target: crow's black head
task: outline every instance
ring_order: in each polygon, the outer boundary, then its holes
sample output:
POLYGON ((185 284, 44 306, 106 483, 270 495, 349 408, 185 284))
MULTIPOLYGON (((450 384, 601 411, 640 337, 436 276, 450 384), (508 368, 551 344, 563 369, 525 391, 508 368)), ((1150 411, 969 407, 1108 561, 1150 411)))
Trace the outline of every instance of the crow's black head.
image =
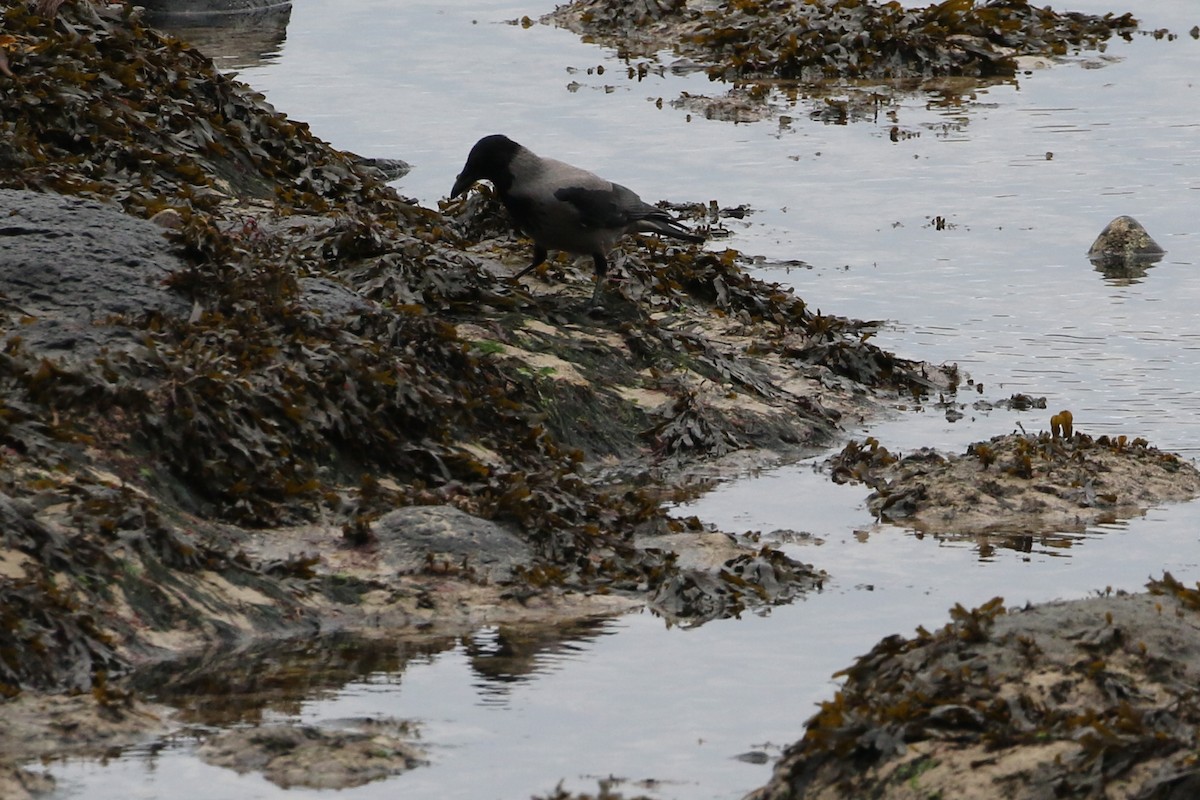
POLYGON ((456 197, 464 192, 477 181, 482 179, 491 181, 501 194, 506 193, 511 185, 513 178, 510 166, 517 153, 521 150, 521 146, 504 135, 494 134, 482 138, 472 147, 465 165, 456 179, 451 192, 451 197, 456 197))

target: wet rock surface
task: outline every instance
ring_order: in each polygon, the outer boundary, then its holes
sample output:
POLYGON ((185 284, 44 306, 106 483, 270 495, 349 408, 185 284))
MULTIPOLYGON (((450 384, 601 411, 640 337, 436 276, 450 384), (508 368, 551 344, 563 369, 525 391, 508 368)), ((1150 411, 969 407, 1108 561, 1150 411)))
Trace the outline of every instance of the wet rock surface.
POLYGON ((0 706, 0 743, 0 796, 8 800, 24 800, 43 796, 57 788, 53 776, 32 765, 21 767, 16 762, 69 756, 96 757, 145 742, 152 737, 165 734, 170 726, 166 723, 171 709, 149 703, 127 694, 44 694, 26 693, 18 697, 5 699, 0 706))
POLYGON ((1089 257, 1095 259, 1111 256, 1119 256, 1126 257, 1141 256, 1145 257, 1160 256, 1166 251, 1151 237, 1142 224, 1132 217, 1123 215, 1112 220, 1098 236, 1088 251, 1089 257))
POLYGON ((805 737, 786 751, 768 785, 749 795, 748 800, 808 800, 861 797, 913 800, 932 797, 1041 799, 1060 798, 1181 798, 1195 796, 1200 780, 1195 758, 1200 710, 1193 688, 1200 677, 1200 591, 1181 585, 1169 575, 1150 583, 1148 594, 1112 595, 1006 611, 1000 598, 972 611, 957 606, 948 625, 933 634, 920 628, 915 637, 890 636, 844 671, 847 684, 808 721, 805 737))

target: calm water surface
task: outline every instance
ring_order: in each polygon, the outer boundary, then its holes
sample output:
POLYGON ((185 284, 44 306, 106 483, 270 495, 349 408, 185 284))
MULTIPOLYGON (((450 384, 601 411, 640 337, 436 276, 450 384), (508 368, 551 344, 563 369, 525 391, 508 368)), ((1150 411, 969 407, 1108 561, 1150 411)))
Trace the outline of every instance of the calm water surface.
MULTIPOLYGON (((239 75, 336 147, 416 165, 397 187, 428 205, 445 196, 472 143, 483 134, 502 131, 539 152, 578 163, 634 188, 648 198, 750 205, 756 213, 735 225, 729 246, 765 257, 761 277, 784 282, 823 312, 890 322, 877 341, 905 357, 959 363, 995 402, 1019 391, 1048 398, 1048 412, 968 412, 956 423, 932 408, 871 424, 869 432, 895 451, 928 445, 951 449, 1016 428, 1045 429, 1049 412, 1069 407, 1083 432, 1138 435, 1192 458, 1200 454, 1200 84, 1200 44, 1187 33, 1200 19, 1192 0, 1114 3, 1085 0, 1055 7, 1094 12, 1134 10, 1146 29, 1169 28, 1178 40, 1139 37, 946 105, 917 94, 884 106, 877 119, 836 126, 811 118, 809 105, 777 100, 785 116, 747 125, 705 120, 669 105, 680 93, 719 94, 725 89, 698 75, 629 79, 618 56, 544 25, 525 29, 504 21, 550 11, 551 4, 298 1, 281 49, 239 75), (1169 253, 1137 279, 1113 280, 1094 270, 1083 255, 1099 230, 1119 213, 1136 216, 1169 253), (769 266, 793 258, 807 266, 769 266)), ((1142 518, 1067 535, 948 541, 871 523, 861 487, 835 487, 813 469, 818 459, 732 480, 684 510, 730 531, 787 529, 812 535, 788 551, 829 571, 827 589, 793 605, 689 630, 670 629, 648 613, 617 618, 565 647, 542 651, 516 675, 489 657, 496 631, 411 663, 400 673, 377 673, 270 714, 317 723, 362 714, 418 719, 433 765, 384 782, 337 793, 338 798, 525 798, 565 786, 594 791, 599 777, 651 782, 621 789, 669 799, 736 798, 767 779, 770 767, 734 758, 751 750, 771 753, 799 737, 803 721, 837 688, 830 676, 885 635, 944 624, 949 606, 1003 596, 1010 604, 1080 597, 1107 586, 1135 590, 1167 568, 1182 579, 1200 580, 1200 515, 1196 504, 1152 509, 1142 518)), ((334 796, 277 786, 199 763, 187 741, 110 760, 51 765, 64 798, 174 798, 266 798, 334 796)))

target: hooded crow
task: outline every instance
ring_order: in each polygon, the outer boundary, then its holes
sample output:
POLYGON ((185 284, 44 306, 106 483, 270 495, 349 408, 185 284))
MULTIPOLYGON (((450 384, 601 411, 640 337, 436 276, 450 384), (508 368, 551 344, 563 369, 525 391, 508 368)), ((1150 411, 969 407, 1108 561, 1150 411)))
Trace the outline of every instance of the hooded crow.
POLYGON ((607 271, 607 254, 624 234, 636 232, 653 232, 696 244, 705 238, 689 230, 664 211, 644 202, 630 189, 563 162, 540 157, 502 134, 485 136, 475 144, 453 186, 450 197, 458 197, 478 180, 485 179, 491 182, 516 225, 534 241, 533 262, 513 277, 520 278, 544 262, 550 249, 593 257, 596 284, 591 303, 597 304, 607 271))

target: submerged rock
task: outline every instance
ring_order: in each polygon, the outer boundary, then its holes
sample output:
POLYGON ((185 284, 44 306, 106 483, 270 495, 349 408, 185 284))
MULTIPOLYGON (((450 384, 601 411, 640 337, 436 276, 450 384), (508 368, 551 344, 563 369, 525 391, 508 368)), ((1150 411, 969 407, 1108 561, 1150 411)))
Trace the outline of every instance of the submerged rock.
POLYGON ((287 8, 292 5, 291 0, 139 0, 139 4, 149 12, 165 16, 175 16, 184 17, 206 15, 230 15, 247 14, 269 9, 287 8))
POLYGON ((258 66, 279 55, 285 45, 292 8, 291 3, 268 0, 140 0, 136 5, 145 7, 144 20, 150 25, 172 34, 200 49, 224 70, 238 70, 258 66))
POLYGON ((299 786, 317 789, 343 789, 396 775, 426 763, 421 753, 411 744, 412 732, 408 723, 367 718, 354 722, 349 729, 335 729, 313 726, 268 725, 227 730, 208 739, 199 749, 199 756, 208 763, 233 769, 240 773, 259 772, 268 780, 285 789, 299 786))

